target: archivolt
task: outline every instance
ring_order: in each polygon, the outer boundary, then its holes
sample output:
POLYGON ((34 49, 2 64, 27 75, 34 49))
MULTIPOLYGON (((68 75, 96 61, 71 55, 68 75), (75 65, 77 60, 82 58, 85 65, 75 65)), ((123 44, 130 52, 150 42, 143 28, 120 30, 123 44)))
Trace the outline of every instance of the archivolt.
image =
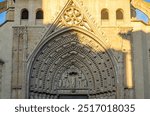
POLYGON ((91 99, 94 95, 95 98, 116 98, 116 91, 117 87, 116 78, 116 72, 113 61, 108 51, 101 45, 91 37, 83 33, 78 31, 78 32, 70 30, 55 36, 48 41, 44 43, 36 53, 33 59, 34 59, 29 69, 29 98, 56 98, 60 94, 87 94, 91 99), (66 83, 66 86, 63 84, 66 83))

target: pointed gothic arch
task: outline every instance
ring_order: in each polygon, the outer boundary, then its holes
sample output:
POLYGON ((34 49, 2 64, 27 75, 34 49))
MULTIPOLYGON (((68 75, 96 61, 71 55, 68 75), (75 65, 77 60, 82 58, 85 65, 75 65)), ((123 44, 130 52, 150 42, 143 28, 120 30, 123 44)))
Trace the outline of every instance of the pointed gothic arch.
POLYGON ((61 95, 86 95, 90 98, 118 98, 117 93, 117 87, 118 89, 117 80, 117 73, 113 58, 111 55, 111 50, 105 49, 100 41, 96 41, 96 37, 93 35, 84 31, 80 31, 82 29, 74 28, 63 29, 59 32, 56 32, 49 36, 47 38, 34 53, 31 59, 30 65, 28 69, 28 79, 29 83, 28 88, 28 98, 57 98, 61 95), (76 70, 71 70, 71 67, 74 67, 76 70), (83 81, 84 84, 80 84, 82 79, 83 81), (66 82, 66 87, 62 85, 66 82), (71 76, 72 73, 75 76, 71 76), (66 78, 69 81, 65 81, 66 78))
POLYGON ((123 87, 120 82, 121 79, 118 78, 118 71, 117 73, 118 66, 111 50, 110 47, 109 39, 105 37, 101 30, 97 31, 96 26, 95 28, 95 23, 91 21, 87 12, 80 8, 79 4, 74 0, 69 0, 65 7, 63 9, 54 22, 48 29, 42 39, 36 47, 29 59, 27 78, 27 98, 61 98, 61 96, 81 96, 85 98, 121 98, 121 91, 123 91, 123 87))

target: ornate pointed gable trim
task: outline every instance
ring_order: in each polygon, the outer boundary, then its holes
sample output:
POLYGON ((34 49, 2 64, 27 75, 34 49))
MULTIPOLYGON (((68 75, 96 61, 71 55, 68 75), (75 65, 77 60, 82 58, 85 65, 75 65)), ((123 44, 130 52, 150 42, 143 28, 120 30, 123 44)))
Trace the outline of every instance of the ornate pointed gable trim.
POLYGON ((71 28, 72 26, 81 28, 91 32, 93 32, 93 29, 90 27, 92 27, 87 18, 84 14, 82 10, 80 8, 78 3, 74 0, 69 0, 68 2, 58 16, 54 22, 49 28, 45 35, 46 36, 50 35, 51 33, 63 28, 63 29, 66 28, 71 28))
POLYGON ((63 9, 58 16, 54 22, 50 26, 44 35, 42 40, 40 42, 37 47, 41 45, 47 38, 53 34, 55 33, 53 32, 59 32, 57 31, 62 30, 76 28, 84 30, 90 33, 99 38, 104 45, 108 47, 106 48, 110 48, 111 44, 110 45, 110 41, 102 30, 103 30, 96 22, 92 17, 88 11, 89 10, 85 7, 84 6, 82 1, 78 0, 68 0, 67 4, 65 5, 63 9))

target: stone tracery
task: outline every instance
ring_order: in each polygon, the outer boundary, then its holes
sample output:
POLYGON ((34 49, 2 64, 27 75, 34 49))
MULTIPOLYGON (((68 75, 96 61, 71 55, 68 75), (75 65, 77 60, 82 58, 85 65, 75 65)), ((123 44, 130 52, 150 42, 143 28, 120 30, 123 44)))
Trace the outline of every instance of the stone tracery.
POLYGON ((83 16, 77 8, 72 6, 72 7, 67 8, 62 18, 65 24, 70 25, 78 25, 82 22, 83 18, 83 16))

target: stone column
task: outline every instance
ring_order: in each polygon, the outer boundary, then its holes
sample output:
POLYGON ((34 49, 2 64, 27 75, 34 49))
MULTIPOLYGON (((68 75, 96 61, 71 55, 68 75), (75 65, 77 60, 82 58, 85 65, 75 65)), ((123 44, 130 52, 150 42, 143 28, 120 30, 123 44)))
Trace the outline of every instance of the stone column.
POLYGON ((125 73, 126 77, 126 84, 127 88, 131 89, 132 87, 133 89, 133 85, 132 72, 132 63, 131 52, 127 52, 126 54, 125 52, 125 69, 126 69, 125 73))
POLYGON ((26 98, 26 93, 27 89, 26 91, 27 86, 26 88, 27 84, 26 86, 27 82, 26 84, 27 81, 26 76, 27 78, 26 74, 27 70, 27 57, 28 43, 28 33, 27 28, 26 26, 24 30, 23 41, 23 67, 22 72, 23 70, 22 76, 23 80, 22 78, 22 97, 25 98, 26 98))
POLYGON ((16 98, 14 99, 21 98, 25 98, 24 96, 25 90, 25 86, 22 84, 25 84, 26 81, 25 80, 26 66, 25 68, 26 64, 26 49, 27 43, 26 45, 27 39, 27 31, 26 27, 25 27, 19 26, 21 27, 14 27, 14 31, 13 44, 13 51, 12 68, 12 98, 16 98))
POLYGON ((131 45, 131 33, 130 33, 132 29, 128 28, 130 29, 126 28, 128 29, 122 29, 121 32, 121 36, 123 37, 122 44, 122 49, 121 47, 123 54, 124 52, 124 57, 125 71, 125 78, 126 76, 125 81, 125 85, 126 87, 124 88, 132 89, 133 87, 133 74, 132 69, 133 71, 132 66, 132 60, 131 45))
POLYGON ((122 36, 123 36, 122 45, 122 52, 124 53, 124 57, 125 73, 125 82, 124 86, 125 84, 124 91, 124 97, 128 99, 130 98, 134 98, 134 90, 133 85, 134 87, 133 82, 133 68, 132 66, 133 62, 132 58, 132 54, 131 50, 132 52, 131 41, 131 33, 130 33, 132 29, 126 29, 125 31, 124 29, 122 36))

